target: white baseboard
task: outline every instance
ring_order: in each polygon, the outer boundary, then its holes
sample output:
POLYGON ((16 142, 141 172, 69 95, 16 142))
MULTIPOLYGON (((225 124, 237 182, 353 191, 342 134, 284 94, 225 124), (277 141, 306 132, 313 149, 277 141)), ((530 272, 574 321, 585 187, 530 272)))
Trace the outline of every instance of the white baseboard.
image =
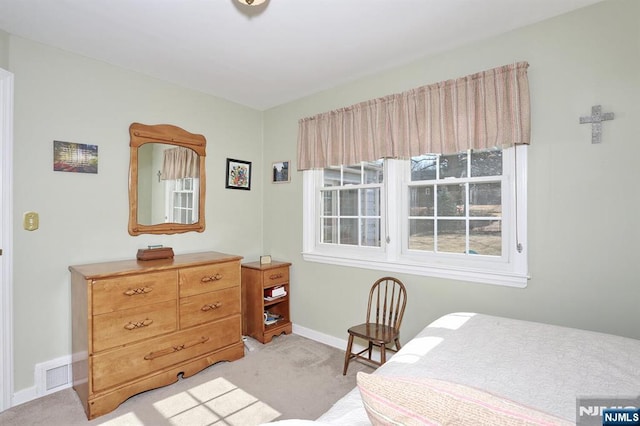
POLYGON ((20 405, 27 402, 34 400, 38 398, 36 386, 31 387, 14 393, 12 397, 11 405, 14 406, 20 405))
POLYGON ((301 326, 294 324, 292 329, 293 333, 310 339, 342 350, 346 350, 347 343, 347 339, 342 339, 329 335, 301 326))
MULTIPOLYGON (((348 343, 347 339, 342 339, 316 331, 315 330, 294 324, 292 329, 293 333, 327 345, 345 351, 348 343)), ((353 343, 352 352, 359 352, 365 349, 365 346, 355 343, 353 343)), ((379 351, 375 350, 372 355, 372 359, 379 361, 380 357, 379 351)))
POLYGON ((12 400, 12 406, 16 406, 33 400, 46 395, 68 388, 72 386, 71 368, 72 356, 68 355, 41 363, 35 365, 34 386, 14 393, 12 400))

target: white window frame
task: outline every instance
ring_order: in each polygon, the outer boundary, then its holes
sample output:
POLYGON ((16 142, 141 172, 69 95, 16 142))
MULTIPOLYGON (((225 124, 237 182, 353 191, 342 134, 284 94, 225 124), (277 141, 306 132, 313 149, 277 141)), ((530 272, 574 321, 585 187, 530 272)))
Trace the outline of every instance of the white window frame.
POLYGON ((320 223, 319 218, 321 203, 319 188, 323 185, 322 171, 309 170, 303 172, 303 260, 329 264, 474 282, 524 288, 528 283, 527 237, 527 146, 503 149, 503 198, 502 225, 503 245, 502 256, 481 256, 420 252, 408 250, 406 245, 408 229, 405 218, 408 212, 406 172, 410 162, 399 160, 386 160, 383 191, 381 195, 382 233, 381 247, 354 247, 320 243, 320 223), (392 208, 386 203, 387 199, 397 201, 392 208))
POLYGON ((174 216, 176 207, 180 208, 184 210, 188 210, 192 212, 192 223, 198 222, 199 204, 198 206, 199 198, 199 178, 184 178, 182 179, 165 180, 165 222, 170 223, 177 223, 174 216), (174 205, 174 193, 192 193, 192 206, 181 206, 179 207, 174 205), (182 181, 186 179, 192 179, 192 190, 177 190, 178 181, 182 181))
MULTIPOLYGON (((381 239, 382 237, 382 213, 380 212, 376 215, 370 215, 362 214, 361 205, 363 190, 371 189, 378 190, 380 198, 384 192, 383 183, 371 183, 364 182, 367 167, 366 163, 361 163, 358 175, 361 181, 357 183, 349 182, 345 182, 345 176, 346 168, 335 168, 335 171, 340 173, 340 185, 328 186, 319 189, 321 198, 328 192, 332 192, 336 191, 340 194, 343 191, 357 191, 357 206, 358 213, 354 216, 343 216, 338 213, 341 209, 340 201, 341 197, 339 194, 334 203, 332 203, 333 210, 332 214, 328 215, 319 209, 317 218, 321 221, 326 218, 337 219, 339 224, 343 219, 356 219, 360 226, 360 221, 370 219, 376 219, 380 220, 379 227, 381 239)), ((355 247, 360 248, 374 246, 362 245, 362 229, 359 225, 356 230, 357 234, 357 244, 342 244, 341 246, 355 247)), ((340 240, 340 225, 333 232, 332 240, 336 241, 340 240)), ((323 236, 321 230, 318 235, 320 245, 323 245, 324 236, 323 236)), ((353 174, 353 167, 352 165, 347 173, 353 174)), ((334 247, 336 243, 328 243, 327 246, 334 247)), ((379 203, 383 205, 382 198, 379 203)))

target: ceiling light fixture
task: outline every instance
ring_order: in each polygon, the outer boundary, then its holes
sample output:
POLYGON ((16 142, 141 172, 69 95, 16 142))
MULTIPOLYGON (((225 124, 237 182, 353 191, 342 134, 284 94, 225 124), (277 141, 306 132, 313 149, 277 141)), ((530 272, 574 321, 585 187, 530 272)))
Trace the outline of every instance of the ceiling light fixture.
POLYGON ((238 0, 240 4, 251 6, 256 6, 264 3, 267 0, 238 0))

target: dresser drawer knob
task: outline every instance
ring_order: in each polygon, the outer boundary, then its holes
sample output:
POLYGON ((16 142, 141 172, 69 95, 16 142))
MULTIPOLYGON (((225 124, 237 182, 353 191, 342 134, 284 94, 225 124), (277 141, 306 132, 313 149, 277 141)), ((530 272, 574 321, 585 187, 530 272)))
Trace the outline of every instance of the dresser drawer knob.
POLYGON ((154 352, 151 352, 144 357, 145 360, 152 360, 159 357, 169 355, 180 351, 197 345, 206 343, 209 339, 209 337, 201 337, 199 340, 192 342, 174 346, 154 352))
POLYGON ((144 319, 146 320, 135 322, 130 322, 126 325, 123 327, 128 330, 132 330, 149 326, 153 323, 153 319, 144 319))
POLYGON ((216 309, 222 306, 222 302, 219 301, 212 304, 206 304, 200 309, 205 312, 211 310, 216 309))
POLYGON ((151 292, 154 288, 146 287, 140 287, 142 288, 130 289, 124 292, 125 295, 130 296, 144 294, 151 292))
POLYGON ((279 273, 275 274, 273 274, 268 277, 272 280, 277 279, 279 279, 283 277, 283 274, 279 273))
POLYGON ((215 281, 221 280, 223 276, 219 273, 214 274, 216 275, 210 276, 206 276, 201 279, 201 282, 205 283, 215 281))

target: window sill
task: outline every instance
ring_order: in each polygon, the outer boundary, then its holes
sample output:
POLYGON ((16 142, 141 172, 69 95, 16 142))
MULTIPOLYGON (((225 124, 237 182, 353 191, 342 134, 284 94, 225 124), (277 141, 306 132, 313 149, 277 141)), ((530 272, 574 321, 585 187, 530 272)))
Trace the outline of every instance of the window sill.
POLYGON ((333 256, 311 252, 303 252, 303 260, 308 261, 343 266, 353 267, 424 276, 487 284, 521 288, 526 288, 529 277, 525 274, 510 272, 498 272, 465 268, 456 268, 439 266, 437 267, 411 262, 405 260, 391 261, 346 258, 333 256))

